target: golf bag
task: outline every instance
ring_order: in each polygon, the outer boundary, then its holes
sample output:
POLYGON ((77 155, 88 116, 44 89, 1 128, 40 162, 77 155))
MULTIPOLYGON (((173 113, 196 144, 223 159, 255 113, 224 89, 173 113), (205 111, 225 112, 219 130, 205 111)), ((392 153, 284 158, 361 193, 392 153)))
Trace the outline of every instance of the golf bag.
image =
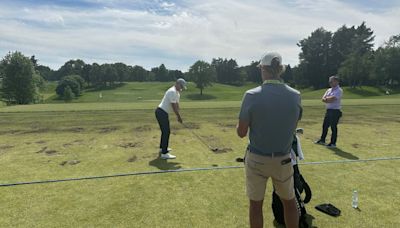
MULTIPOLYGON (((292 145, 292 161, 294 173, 293 175, 294 181, 295 198, 298 212, 299 216, 299 227, 305 228, 309 226, 306 220, 306 211, 305 204, 311 200, 312 194, 311 190, 309 186, 300 173, 297 163, 297 159, 300 153, 302 158, 301 146, 299 140, 295 135, 292 145), (302 192, 306 193, 304 199, 302 199, 302 192)), ((285 224, 284 219, 284 212, 282 203, 279 197, 276 193, 274 188, 272 195, 272 208, 275 220, 280 224, 285 224)))

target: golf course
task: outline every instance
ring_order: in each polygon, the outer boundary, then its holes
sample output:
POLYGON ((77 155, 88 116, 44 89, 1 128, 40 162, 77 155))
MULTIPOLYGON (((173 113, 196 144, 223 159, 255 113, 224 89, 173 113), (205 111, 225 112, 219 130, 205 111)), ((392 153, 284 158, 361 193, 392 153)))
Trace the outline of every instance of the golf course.
MULTIPOLYGON (((170 115, 171 127, 170 146, 177 158, 173 160, 163 160, 158 157, 160 132, 154 111, 172 82, 130 82, 105 90, 87 90, 79 97, 67 103, 58 99, 54 91, 55 85, 49 85, 49 89, 43 92, 44 104, 0 106, 0 227, 224 227, 248 227, 248 200, 246 196, 243 163, 236 162, 236 158, 243 157, 248 138, 240 138, 235 134, 241 100, 245 91, 258 85, 249 82, 243 86, 232 86, 215 83, 200 95, 194 84, 189 83, 188 89, 182 93, 180 103, 183 124, 178 123, 174 116, 170 115)), ((316 90, 302 90, 303 117, 297 126, 304 129, 304 134, 299 135, 305 159, 299 162, 300 171, 312 190, 312 200, 306 205, 308 223, 315 227, 400 227, 399 211, 400 199, 400 152, 400 91, 392 91, 389 96, 380 88, 366 86, 361 88, 344 88, 342 107, 343 115, 338 126, 337 148, 330 148, 312 143, 320 136, 325 107, 320 99, 326 89, 316 90), (333 217, 316 210, 315 205, 329 202, 341 210, 341 216, 333 217), (352 190, 358 190, 359 209, 352 208, 352 190)), ((265 227, 283 227, 274 222, 271 206, 272 183, 268 182, 264 206, 265 227)))

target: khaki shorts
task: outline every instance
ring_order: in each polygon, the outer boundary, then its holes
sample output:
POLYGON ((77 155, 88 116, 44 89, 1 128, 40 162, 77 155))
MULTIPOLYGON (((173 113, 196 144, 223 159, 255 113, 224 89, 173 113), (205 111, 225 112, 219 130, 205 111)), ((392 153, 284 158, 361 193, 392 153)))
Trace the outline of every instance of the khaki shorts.
POLYGON ((278 157, 261 156, 250 152, 247 152, 245 160, 246 185, 247 195, 250 200, 256 201, 260 201, 264 199, 267 181, 270 176, 272 178, 272 182, 276 192, 281 199, 288 200, 293 199, 295 196, 294 190, 293 167, 290 160, 290 154, 278 157), (286 161, 286 164, 282 164, 282 161, 286 161))

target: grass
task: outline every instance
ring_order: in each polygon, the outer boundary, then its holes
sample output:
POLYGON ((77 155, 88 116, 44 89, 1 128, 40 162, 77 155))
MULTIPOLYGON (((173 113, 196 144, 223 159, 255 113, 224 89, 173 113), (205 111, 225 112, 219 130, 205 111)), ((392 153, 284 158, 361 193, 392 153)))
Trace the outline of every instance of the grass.
MULTIPOLYGON (((2 183, 124 173, 139 171, 152 171, 202 167, 220 167, 236 165, 235 158, 243 155, 247 139, 239 139, 234 132, 240 101, 221 101, 217 99, 212 101, 182 101, 182 115, 190 130, 171 119, 172 134, 170 142, 178 159, 170 161, 157 160, 159 132, 154 115, 154 108, 158 101, 134 102, 96 103, 52 104, 0 107, 0 179, 2 183), (192 131, 204 139, 210 146, 224 149, 215 154, 199 141, 192 131)), ((0 188, 0 225, 6 227, 247 227, 247 201, 244 190, 244 169, 221 170, 136 176, 105 179, 0 188)), ((397 186, 400 160, 386 161, 316 165, 301 165, 300 169, 313 190, 313 198, 307 208, 313 227, 400 227, 396 207, 400 204, 400 193, 397 186), (336 218, 330 217, 315 210, 314 205, 327 202, 331 203, 342 210, 342 216, 336 218), (351 196, 353 188, 359 190, 360 210, 351 209, 351 196)), ((327 160, 356 160, 380 157, 397 157, 400 140, 400 102, 395 99, 371 99, 344 99, 343 118, 339 127, 338 149, 329 149, 311 143, 319 136, 324 109, 318 100, 304 100, 304 114, 299 126, 305 128, 305 134, 301 136, 307 162, 327 160)), ((269 185, 264 210, 266 227, 274 226, 270 204, 271 185, 269 185)))

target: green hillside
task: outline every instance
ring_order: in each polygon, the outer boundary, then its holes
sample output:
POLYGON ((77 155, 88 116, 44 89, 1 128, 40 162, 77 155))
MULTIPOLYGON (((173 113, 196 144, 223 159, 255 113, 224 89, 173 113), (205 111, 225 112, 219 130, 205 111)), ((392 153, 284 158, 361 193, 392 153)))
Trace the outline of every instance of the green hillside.
MULTIPOLYGON (((154 101, 158 101, 163 98, 164 93, 169 87, 173 85, 173 82, 131 82, 127 83, 123 83, 112 88, 100 90, 90 89, 85 90, 79 98, 72 101, 74 103, 110 102, 131 102, 154 101)), ((245 91, 258 85, 254 83, 248 83, 241 87, 215 83, 210 87, 204 89, 202 97, 200 94, 200 90, 196 88, 194 83, 189 83, 188 90, 184 91, 181 97, 182 101, 237 101, 241 100, 245 91)), ((391 95, 385 95, 385 89, 375 87, 365 86, 361 88, 354 88, 344 87, 344 99, 351 99, 374 98, 399 98, 400 96, 399 90, 390 90, 391 95)), ((58 99, 54 91, 55 87, 55 83, 49 83, 49 89, 44 93, 45 103, 64 103, 64 101, 58 99)), ((320 99, 326 90, 326 89, 315 90, 309 89, 301 89, 302 99, 320 99)))
MULTIPOLYGON (((113 88, 100 90, 90 89, 85 90, 83 94, 79 98, 72 101, 72 102, 77 103, 108 102, 136 102, 161 100, 166 90, 173 85, 173 82, 131 82, 127 83, 124 83, 117 85, 113 88)), ((244 92, 247 90, 256 86, 256 84, 249 84, 239 87, 220 84, 216 83, 211 87, 205 89, 202 96, 200 96, 200 90, 196 88, 194 83, 188 83, 188 89, 182 93, 181 100, 201 100, 228 101, 241 100, 244 92)), ((45 101, 45 103, 63 103, 64 101, 57 99, 55 92, 52 96, 48 97, 45 101)))

